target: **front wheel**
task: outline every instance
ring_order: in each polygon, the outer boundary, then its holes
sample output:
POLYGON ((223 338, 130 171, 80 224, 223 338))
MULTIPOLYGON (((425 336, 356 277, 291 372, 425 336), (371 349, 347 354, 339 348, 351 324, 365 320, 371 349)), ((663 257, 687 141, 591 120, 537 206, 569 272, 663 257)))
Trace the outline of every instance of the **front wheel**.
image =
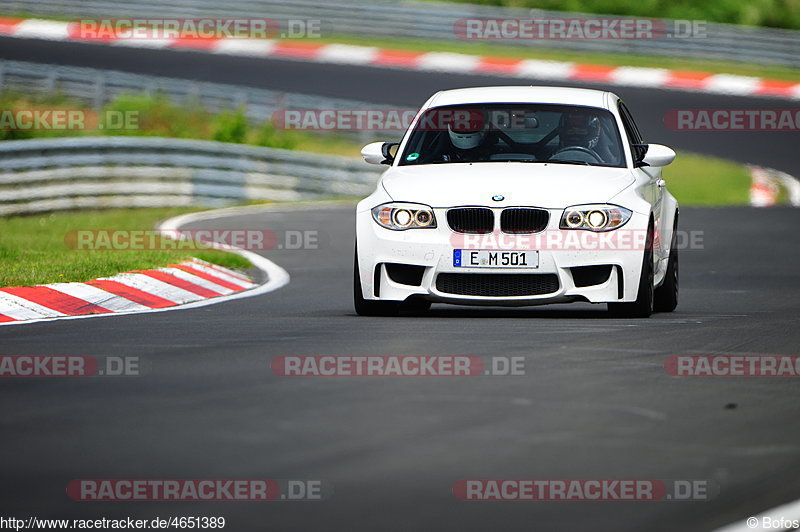
POLYGON ((665 279, 663 283, 655 292, 654 308, 655 312, 670 312, 674 311, 678 304, 679 282, 679 265, 677 245, 677 220, 673 234, 665 279))

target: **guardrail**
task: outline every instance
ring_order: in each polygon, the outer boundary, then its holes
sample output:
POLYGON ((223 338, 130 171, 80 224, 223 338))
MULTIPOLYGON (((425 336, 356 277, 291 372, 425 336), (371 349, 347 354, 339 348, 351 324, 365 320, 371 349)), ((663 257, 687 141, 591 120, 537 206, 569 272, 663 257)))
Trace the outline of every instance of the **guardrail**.
MULTIPOLYGON (((453 30, 455 21, 464 18, 567 18, 602 17, 593 15, 483 6, 469 4, 378 0, 336 0, 327 2, 276 0, 183 0, 178 3, 166 3, 153 0, 127 0, 121 3, 110 0, 5 0, 0 10, 8 14, 22 12, 64 17, 137 17, 209 17, 236 18, 263 17, 281 19, 317 19, 322 21, 322 32, 327 35, 338 34, 440 40, 454 40, 458 38, 453 30)), ((800 68, 800 31, 708 23, 704 38, 693 37, 638 40, 511 40, 502 43, 533 48, 554 48, 611 53, 625 53, 685 57, 783 65, 800 68)))
POLYGON ((71 209, 202 205, 220 206, 252 201, 276 200, 282 201, 368 195, 373 190, 381 170, 351 158, 216 142, 143 137, 81 137, 61 139, 10 141, 0 143, 0 216, 71 209))
MULTIPOLYGON (((197 104, 212 112, 242 108, 250 120, 260 123, 270 119, 275 111, 283 109, 386 109, 392 106, 308 94, 283 92, 242 86, 136 74, 91 68, 43 64, 5 60, 0 59, 0 89, 18 91, 22 93, 61 94, 87 103, 97 109, 122 94, 163 94, 178 104, 197 104)), ((373 131, 336 131, 337 135, 359 139, 363 144, 387 136, 373 131)))

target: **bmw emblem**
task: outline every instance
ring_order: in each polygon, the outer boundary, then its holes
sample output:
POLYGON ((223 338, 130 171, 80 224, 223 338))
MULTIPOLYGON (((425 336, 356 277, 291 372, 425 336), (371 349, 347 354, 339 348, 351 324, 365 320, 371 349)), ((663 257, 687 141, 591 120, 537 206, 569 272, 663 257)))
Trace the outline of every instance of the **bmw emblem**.
POLYGON ((492 198, 493 201, 499 202, 504 200, 505 198, 505 196, 501 195, 494 195, 492 198))

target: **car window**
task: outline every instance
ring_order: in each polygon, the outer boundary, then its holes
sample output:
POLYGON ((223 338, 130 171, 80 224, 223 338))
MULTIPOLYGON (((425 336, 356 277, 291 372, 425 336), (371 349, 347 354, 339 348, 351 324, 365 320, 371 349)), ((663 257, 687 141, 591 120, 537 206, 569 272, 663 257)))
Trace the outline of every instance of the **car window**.
POLYGON ((620 167, 625 167, 620 134, 613 116, 608 110, 594 107, 521 103, 517 104, 489 104, 439 107, 426 111, 417 122, 399 159, 398 165, 414 165, 474 162, 517 162, 554 163, 620 167))
MULTIPOLYGON (((629 111, 623 102, 619 100, 619 107, 622 120, 630 144, 643 144, 644 140, 629 111)), ((645 148, 641 146, 632 146, 632 152, 636 160, 641 160, 644 156, 646 152, 645 148)))

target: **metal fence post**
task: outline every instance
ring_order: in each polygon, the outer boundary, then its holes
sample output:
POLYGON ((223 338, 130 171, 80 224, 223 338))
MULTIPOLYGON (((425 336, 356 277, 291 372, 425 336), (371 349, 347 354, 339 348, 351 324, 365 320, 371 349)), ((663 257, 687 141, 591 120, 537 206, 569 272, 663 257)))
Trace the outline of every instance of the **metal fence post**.
POLYGON ((102 108, 106 102, 106 89, 105 76, 103 72, 99 72, 95 78, 94 99, 93 105, 96 110, 98 110, 102 108))

